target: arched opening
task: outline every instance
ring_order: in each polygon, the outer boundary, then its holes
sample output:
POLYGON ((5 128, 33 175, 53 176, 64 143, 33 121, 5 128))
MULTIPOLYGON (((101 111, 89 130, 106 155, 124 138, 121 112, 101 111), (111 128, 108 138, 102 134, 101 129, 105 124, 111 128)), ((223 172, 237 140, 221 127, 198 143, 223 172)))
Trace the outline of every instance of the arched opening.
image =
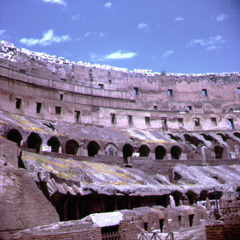
POLYGON ((223 155, 224 148, 220 146, 214 146, 215 158, 218 159, 222 159, 223 155))
POLYGON ((168 133, 170 134, 168 134, 170 138, 178 142, 183 140, 179 137, 180 136, 175 135, 168 133))
POLYGON ((94 141, 93 141, 89 142, 89 143, 87 147, 88 151, 88 156, 92 157, 98 154, 98 153, 100 149, 100 147, 98 143, 94 141))
POLYGON ((227 140, 228 138, 229 140, 229 136, 226 134, 220 133, 215 134, 221 136, 223 141, 226 142, 227 140))
POLYGON ((199 196, 199 200, 201 201, 206 200, 206 199, 208 195, 208 191, 206 190, 202 190, 199 196))
POLYGON ((105 195, 104 200, 105 212, 113 212, 115 209, 115 197, 114 195, 112 196, 105 195))
POLYGON ((38 154, 40 151, 40 147, 42 143, 42 140, 39 135, 33 132, 33 134, 32 132, 28 138, 27 142, 28 144, 28 148, 33 149, 35 149, 38 154))
POLYGON ((17 144, 19 147, 22 140, 22 137, 19 131, 15 129, 13 129, 9 131, 7 137, 7 139, 16 143, 17 143, 17 144))
POLYGON ((55 152, 57 153, 59 152, 60 144, 60 143, 57 137, 52 137, 48 140, 47 145, 51 147, 51 152, 55 152))
POLYGON ((78 150, 79 144, 74 140, 69 140, 66 145, 66 153, 69 154, 76 155, 78 150))
POLYGON ((240 133, 238 132, 234 132, 233 135, 238 138, 240 138, 240 133))
POLYGON ((159 196, 157 199, 157 205, 160 205, 166 208, 170 203, 170 200, 169 195, 161 195, 163 196, 159 196))
POLYGON ((197 145, 203 144, 204 146, 204 142, 196 137, 194 136, 192 136, 188 134, 184 134, 185 141, 186 141, 194 145, 195 146, 199 146, 197 145))
POLYGON ((209 192, 208 196, 209 200, 220 199, 222 196, 222 192, 218 191, 213 191, 215 192, 209 192))
POLYGON ((182 149, 178 146, 173 146, 171 149, 171 156, 173 160, 179 160, 182 153, 182 149))
POLYGON ((138 151, 140 155, 140 157, 147 157, 149 155, 150 151, 149 147, 146 145, 141 145, 138 151))
POLYGON ((129 209, 129 203, 128 205, 129 198, 126 194, 125 196, 119 196, 118 199, 118 210, 127 209, 129 209))
POLYGON ((166 149, 162 146, 157 146, 155 149, 155 159, 164 159, 164 158, 166 154, 166 149))
POLYGON ((76 209, 77 197, 73 197, 68 201, 67 206, 67 220, 76 220, 77 218, 76 209))
POLYGON ((65 203, 67 199, 66 195, 65 197, 64 195, 58 202, 56 208, 60 218, 60 221, 64 221, 66 220, 65 217, 65 203))
POLYGON ((196 203, 197 201, 197 197, 198 195, 194 192, 190 190, 190 192, 189 190, 186 194, 189 200, 190 205, 192 205, 196 203))
POLYGON ((124 162, 127 163, 128 157, 131 157, 133 153, 134 149, 130 144, 125 144, 123 148, 123 152, 124 162))
POLYGON ((180 200, 182 196, 182 193, 178 191, 174 191, 174 192, 170 194, 173 196, 175 203, 176 206, 179 206, 180 204, 180 200))
POLYGON ((207 134, 203 133, 199 134, 203 136, 205 140, 210 141, 214 143, 215 142, 216 142, 218 141, 211 136, 207 134))
POLYGON ((132 196, 130 200, 130 207, 131 209, 141 207, 141 203, 142 197, 138 196, 132 196))
POLYGON ((90 214, 90 196, 82 196, 79 202, 78 208, 79 210, 79 214, 80 218, 86 217, 86 216, 90 214))
POLYGON ((236 194, 237 200, 240 200, 240 188, 239 186, 236 190, 236 194))
POLYGON ((112 156, 118 156, 118 150, 116 146, 114 144, 110 143, 105 147, 105 155, 112 156))

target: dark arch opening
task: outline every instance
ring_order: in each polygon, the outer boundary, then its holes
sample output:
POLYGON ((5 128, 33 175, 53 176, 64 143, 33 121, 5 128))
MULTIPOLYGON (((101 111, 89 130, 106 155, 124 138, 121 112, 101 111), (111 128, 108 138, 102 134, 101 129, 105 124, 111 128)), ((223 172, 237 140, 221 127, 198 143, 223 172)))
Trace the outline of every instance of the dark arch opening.
POLYGON ((33 132, 33 134, 32 132, 28 138, 27 142, 28 144, 28 148, 33 149, 35 149, 38 154, 40 151, 40 147, 42 143, 42 140, 39 135, 33 132))
POLYGON ((174 191, 174 192, 170 194, 173 196, 175 203, 176 206, 179 206, 180 204, 180 200, 182 196, 182 193, 178 191, 174 191))
POLYGON ((182 149, 178 146, 173 146, 171 149, 171 155, 172 159, 179 160, 182 153, 182 149))
POLYGON ((238 138, 240 138, 240 133, 238 132, 234 132, 233 135, 238 138))
POLYGON ((194 136, 192 136, 188 134, 184 134, 184 136, 185 140, 194 145, 197 146, 201 144, 204 144, 204 142, 196 137, 194 136))
POLYGON ((118 210, 127 209, 129 209, 129 203, 128 205, 129 199, 128 195, 123 195, 125 196, 119 196, 118 199, 118 210))
POLYGON ((98 143, 94 141, 93 141, 89 142, 89 143, 87 147, 88 151, 88 156, 92 157, 97 155, 100 149, 100 147, 98 143))
POLYGON ((146 145, 141 145, 138 151, 140 155, 140 157, 147 157, 149 155, 150 151, 149 147, 146 145))
POLYGON ((69 140, 66 145, 66 153, 69 154, 76 155, 78 150, 79 145, 78 144, 75 140, 69 140))
POLYGON ((129 157, 131 157, 134 150, 134 148, 129 144, 125 144, 123 148, 123 152, 124 162, 127 163, 128 156, 129 157))
POLYGON ((17 143, 17 144, 19 147, 22 140, 22 137, 19 131, 15 129, 13 129, 9 131, 7 137, 7 139, 16 143, 17 143))
POLYGON ((194 192, 190 190, 190 192, 189 190, 186 194, 189 200, 190 205, 192 205, 196 203, 197 201, 197 197, 198 195, 194 192))
POLYGON ((166 208, 170 203, 170 200, 169 195, 162 195, 158 197, 157 200, 157 205, 160 205, 166 208))
POLYGON ((57 153, 59 152, 60 144, 60 143, 57 137, 52 137, 48 140, 47 145, 50 146, 51 146, 51 152, 55 152, 57 153))
POLYGON ((77 197, 73 197, 68 201, 67 206, 67 220, 76 220, 77 218, 77 213, 76 209, 77 205, 76 207, 77 201, 77 197))
POLYGON ((180 136, 174 135, 169 133, 168 136, 169 134, 170 138, 178 142, 183 140, 179 137, 180 136))
POLYGON ((66 196, 62 197, 58 202, 56 208, 60 218, 60 221, 65 221, 65 209, 64 211, 65 206, 65 202, 67 198, 66 196))
POLYGON ((90 200, 91 200, 90 196, 86 195, 87 196, 83 196, 81 197, 78 205, 80 219, 81 218, 85 217, 90 214, 90 200))
POLYGON ((239 201, 240 199, 240 188, 239 186, 236 190, 236 196, 239 201))
POLYGON ((222 159, 223 155, 224 148, 220 146, 214 146, 215 158, 218 159, 222 159))
POLYGON ((229 136, 226 134, 220 133, 215 134, 218 135, 222 137, 223 141, 225 141, 226 143, 227 139, 229 139, 229 136))
POLYGON ((208 195, 208 191, 206 190, 202 190, 200 194, 199 199, 199 200, 203 201, 201 200, 206 200, 206 199, 208 195))
POLYGON ((207 134, 203 133, 199 134, 203 136, 205 140, 213 142, 217 142, 218 141, 211 136, 207 134))
POLYGON ((158 159, 164 159, 164 158, 166 154, 166 149, 162 146, 157 146, 155 149, 155 158, 158 159))
POLYGON ((213 191, 215 192, 210 192, 208 195, 208 197, 210 200, 219 199, 222 197, 222 192, 218 191, 213 191))

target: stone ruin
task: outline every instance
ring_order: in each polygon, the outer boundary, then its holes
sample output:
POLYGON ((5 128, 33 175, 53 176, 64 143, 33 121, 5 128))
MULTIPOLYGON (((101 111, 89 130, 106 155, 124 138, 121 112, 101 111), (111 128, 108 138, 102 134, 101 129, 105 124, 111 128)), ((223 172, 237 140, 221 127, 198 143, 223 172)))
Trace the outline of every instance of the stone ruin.
POLYGON ((45 54, 17 48, 12 44, 1 40, 0 49, 0 172, 0 239, 128 239, 153 239, 158 237, 164 239, 214 239, 232 235, 232 239, 239 237, 240 183, 240 117, 240 73, 234 73, 189 75, 156 73, 149 70, 129 70, 99 64, 77 63, 45 54))

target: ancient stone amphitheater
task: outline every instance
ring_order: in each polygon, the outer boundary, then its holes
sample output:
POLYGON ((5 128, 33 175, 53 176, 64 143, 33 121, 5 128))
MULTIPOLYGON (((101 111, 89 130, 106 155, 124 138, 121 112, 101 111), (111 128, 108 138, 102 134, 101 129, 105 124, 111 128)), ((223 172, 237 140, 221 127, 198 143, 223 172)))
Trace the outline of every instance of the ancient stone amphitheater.
POLYGON ((0 172, 0 239, 86 239, 102 240, 119 239, 123 240, 140 239, 224 239, 239 239, 240 179, 240 73, 232 73, 191 75, 158 73, 147 70, 129 70, 103 65, 92 65, 81 62, 77 63, 45 54, 17 48, 12 44, 1 40, 0 49, 0 172))

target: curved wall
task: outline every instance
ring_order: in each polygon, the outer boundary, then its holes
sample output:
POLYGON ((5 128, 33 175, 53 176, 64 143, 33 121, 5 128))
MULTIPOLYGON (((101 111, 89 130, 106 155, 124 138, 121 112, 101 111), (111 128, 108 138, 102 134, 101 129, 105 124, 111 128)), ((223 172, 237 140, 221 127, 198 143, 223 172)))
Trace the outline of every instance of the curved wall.
POLYGON ((17 49, 12 45, 1 41, 0 76, 1 86, 0 109, 13 113, 51 121, 63 121, 71 123, 78 123, 110 127, 149 129, 172 130, 186 129, 190 131, 211 130, 225 130, 233 128, 239 128, 240 76, 238 73, 222 74, 186 75, 161 74, 149 72, 144 73, 126 71, 109 67, 89 66, 82 64, 75 64, 61 58, 60 60, 47 55, 17 49))

